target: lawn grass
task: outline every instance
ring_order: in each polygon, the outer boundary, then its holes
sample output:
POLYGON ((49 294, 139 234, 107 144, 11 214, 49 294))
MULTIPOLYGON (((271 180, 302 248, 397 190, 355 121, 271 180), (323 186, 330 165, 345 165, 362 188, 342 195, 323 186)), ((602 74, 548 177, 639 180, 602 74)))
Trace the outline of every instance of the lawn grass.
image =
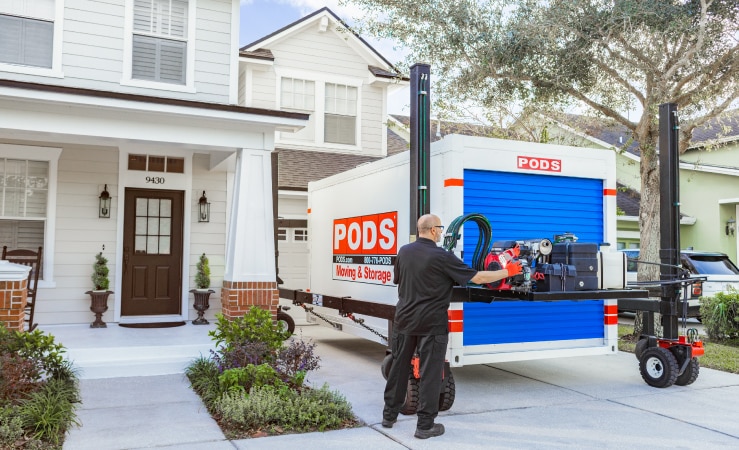
MULTIPOLYGON (((702 337, 705 348, 705 355, 699 358, 700 366, 731 373, 739 374, 739 340, 733 340, 717 343, 708 341, 706 337, 702 337)), ((619 347, 619 351, 629 352, 633 353, 636 340, 633 334, 633 326, 618 324, 619 347)))

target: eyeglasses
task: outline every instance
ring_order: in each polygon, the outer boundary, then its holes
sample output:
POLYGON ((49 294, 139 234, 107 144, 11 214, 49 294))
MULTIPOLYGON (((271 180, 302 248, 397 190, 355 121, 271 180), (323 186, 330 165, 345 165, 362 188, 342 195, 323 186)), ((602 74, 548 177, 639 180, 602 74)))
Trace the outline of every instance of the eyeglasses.
POLYGON ((444 226, 442 225, 438 225, 440 226, 433 226, 433 228, 437 228, 441 231, 445 230, 444 229, 444 226))

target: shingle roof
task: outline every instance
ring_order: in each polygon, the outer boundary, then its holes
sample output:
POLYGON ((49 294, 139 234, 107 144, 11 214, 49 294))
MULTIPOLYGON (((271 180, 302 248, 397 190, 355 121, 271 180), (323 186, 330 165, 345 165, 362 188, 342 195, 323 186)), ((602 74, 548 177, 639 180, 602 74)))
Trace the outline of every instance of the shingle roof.
MULTIPOLYGON (((564 114, 560 115, 551 115, 554 119, 588 135, 619 148, 628 142, 632 135, 631 131, 621 124, 612 119, 598 118, 573 114, 564 114)), ((731 110, 709 121, 704 125, 693 130, 692 137, 692 148, 700 147, 712 141, 739 140, 739 110, 731 110)), ((638 141, 632 141, 626 149, 629 153, 639 156, 638 141)))
POLYGON ((270 49, 264 49, 260 48, 252 51, 242 50, 239 52, 239 56, 248 57, 259 59, 269 60, 274 61, 274 56, 270 49))
POLYGON ((625 216, 639 216, 640 197, 640 193, 635 190, 627 188, 626 186, 620 183, 617 183, 617 207, 624 212, 625 216))
MULTIPOLYGON (((383 157, 377 157, 342 154, 327 152, 296 150, 278 148, 274 150, 279 154, 278 177, 278 188, 286 190, 307 190, 308 182, 315 181, 349 170, 359 165, 381 159, 383 157)), ((408 144, 394 132, 388 129, 388 156, 403 152, 408 150, 408 144)))
MULTIPOLYGON (((457 134, 471 136, 476 136, 502 138, 515 138, 512 131, 501 129, 497 127, 470 123, 454 122, 435 119, 431 119, 431 141, 434 142, 439 140, 444 136, 451 134, 457 134)), ((410 117, 402 115, 390 115, 395 119, 401 123, 404 127, 409 128, 410 124, 410 117)))

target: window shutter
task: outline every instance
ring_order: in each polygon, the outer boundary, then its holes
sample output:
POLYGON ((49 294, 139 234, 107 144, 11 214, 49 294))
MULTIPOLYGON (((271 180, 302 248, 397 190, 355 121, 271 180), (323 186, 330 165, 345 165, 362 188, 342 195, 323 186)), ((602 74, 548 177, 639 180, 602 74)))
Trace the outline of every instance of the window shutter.
POLYGON ((22 28, 22 19, 15 17, 0 15, 0 62, 6 63, 17 64, 21 63, 22 59, 22 41, 17 37, 21 36, 22 28))
POLYGON ((164 36, 182 38, 187 38, 188 4, 188 0, 135 0, 134 5, 134 31, 154 34, 164 36))
POLYGON ((53 23, 28 19, 24 19, 24 28, 21 40, 24 44, 23 64, 31 66, 51 68, 53 56, 53 23))
POLYGON ((175 41, 159 39, 160 51, 159 57, 160 63, 160 70, 159 77, 161 81, 183 84, 185 83, 186 47, 186 43, 181 41, 175 41))
POLYGON ((330 143, 334 143, 350 145, 355 145, 356 143, 355 135, 356 129, 356 118, 352 116, 345 116, 330 114, 326 114, 324 124, 324 141, 330 143))
POLYGON ((51 68, 53 56, 53 23, 39 20, 4 15, 0 15, 0 62, 41 67, 51 68))
POLYGON ((147 36, 133 35, 132 73, 132 77, 136 79, 157 80, 156 76, 157 70, 156 66, 157 56, 157 39, 147 36))

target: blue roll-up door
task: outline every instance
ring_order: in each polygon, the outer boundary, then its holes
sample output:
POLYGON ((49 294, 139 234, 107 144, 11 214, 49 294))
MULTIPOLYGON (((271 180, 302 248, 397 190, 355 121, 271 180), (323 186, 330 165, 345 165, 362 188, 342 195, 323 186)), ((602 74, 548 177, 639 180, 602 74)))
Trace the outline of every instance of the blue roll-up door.
MULTIPOLYGON (((492 227, 492 241, 546 238, 553 239, 554 235, 569 232, 574 233, 580 242, 603 242, 604 225, 603 180, 545 175, 489 171, 466 169, 464 173, 464 214, 480 213, 486 216, 492 227)), ((477 224, 467 223, 464 227, 464 261, 470 264, 479 234, 477 224)))

